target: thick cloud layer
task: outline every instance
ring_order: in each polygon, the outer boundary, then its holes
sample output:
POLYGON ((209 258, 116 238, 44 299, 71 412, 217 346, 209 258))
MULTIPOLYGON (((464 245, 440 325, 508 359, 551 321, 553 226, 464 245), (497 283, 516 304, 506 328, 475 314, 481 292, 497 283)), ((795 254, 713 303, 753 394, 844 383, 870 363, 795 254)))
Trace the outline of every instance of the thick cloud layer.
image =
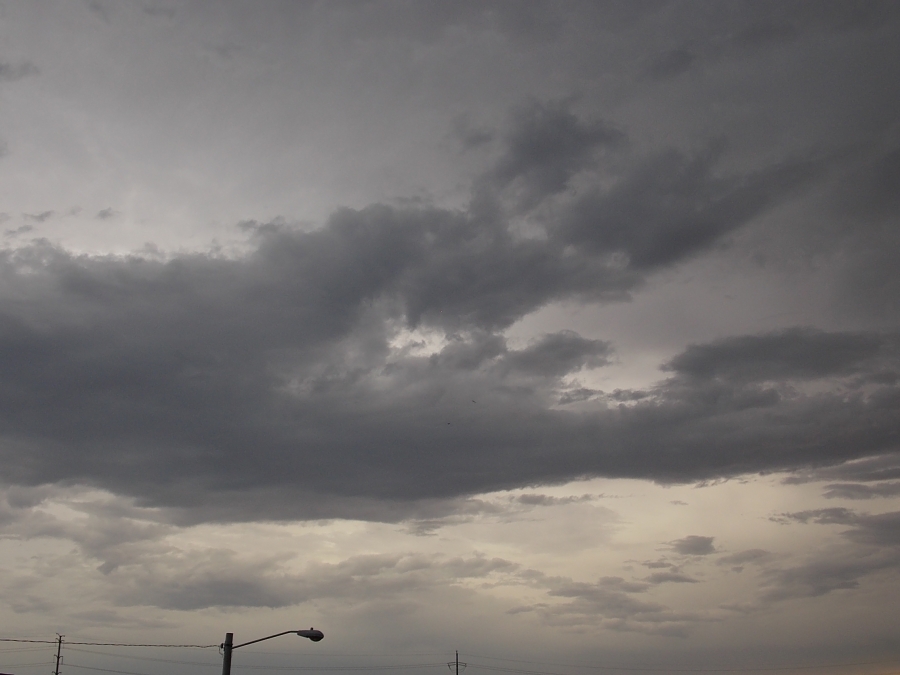
MULTIPOLYGON (((500 41, 511 54, 525 45, 568 78, 550 86, 519 86, 506 121, 470 123, 467 109, 455 117, 464 156, 478 155, 468 195, 456 209, 423 199, 336 209, 320 228, 292 226, 284 219, 242 222, 247 239, 243 251, 121 256, 79 253, 39 240, 0 253, 0 447, 7 483, 85 483, 177 510, 184 520, 349 517, 391 520, 439 515, 477 492, 591 476, 637 477, 672 483, 786 469, 812 471, 875 455, 895 457, 900 429, 900 357, 895 295, 898 161, 894 86, 897 14, 892 3, 790 3, 692 7, 688 4, 575 4, 557 7, 535 2, 515 11, 490 3, 462 3, 451 9, 390 3, 315 9, 331 20, 367 74, 363 42, 438 45, 453 34, 500 41), (621 358, 609 337, 551 328, 524 346, 511 338, 510 327, 550 305, 626 302, 654 281, 742 238, 747 258, 789 268, 802 256, 835 264, 828 291, 865 319, 839 330, 813 327, 841 322, 791 321, 793 328, 749 334, 717 333, 660 357, 661 379, 653 385, 600 391, 590 377, 621 358), (655 111, 644 120, 631 105, 655 111)), ((297 30, 322 18, 312 10, 279 8, 252 18, 228 6, 249 36, 267 21, 297 30)), ((836 478, 827 495, 861 499, 896 495, 896 484, 836 478)), ((6 233, 11 241, 70 212, 37 205, 19 209, 23 225, 6 233)), ((44 76, 38 61, 0 61, 3 86, 20 86, 44 76)), ((93 224, 116 222, 124 206, 104 202, 88 209, 93 224)), ((286 58, 298 40, 272 34, 272 59, 286 58)), ((226 62, 235 49, 218 43, 210 51, 226 62)), ((192 87, 169 72, 166 86, 192 87)))
POLYGON ((502 330, 555 299, 606 301, 624 298, 655 270, 685 260, 784 200, 818 171, 816 160, 783 163, 731 179, 713 171, 718 152, 685 157, 674 151, 634 162, 610 184, 558 199, 575 173, 591 180, 598 152, 623 139, 603 123, 583 123, 562 104, 534 105, 514 116, 505 153, 476 183, 468 211, 378 206, 337 211, 322 229, 306 231, 276 223, 243 225, 252 233, 248 251, 240 255, 180 254, 167 258, 76 255, 44 242, 5 252, 0 259, 0 425, 7 480, 14 483, 75 482, 96 485, 161 506, 190 508, 191 518, 322 517, 400 518, 476 492, 599 474, 682 481, 830 463, 898 449, 898 337, 894 334, 796 329, 694 345, 664 365, 670 376, 649 390, 602 393, 579 385, 579 371, 604 367, 614 356, 614 345, 566 331, 548 334, 521 348, 510 347, 502 330), (530 212, 542 231, 525 235, 516 223, 530 212), (566 407, 575 400, 589 403, 575 411, 566 407))

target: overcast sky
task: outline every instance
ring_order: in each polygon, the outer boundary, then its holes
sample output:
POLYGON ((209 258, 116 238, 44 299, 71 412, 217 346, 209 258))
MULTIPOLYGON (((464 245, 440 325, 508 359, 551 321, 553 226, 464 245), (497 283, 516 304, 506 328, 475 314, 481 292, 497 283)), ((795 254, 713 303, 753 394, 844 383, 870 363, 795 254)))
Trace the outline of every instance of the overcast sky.
MULTIPOLYGON (((523 671, 560 674, 822 666, 821 673, 883 675, 900 669, 900 66, 900 3, 873 1, 286 1, 0 1, 0 637, 103 642, 215 644, 231 630, 239 641, 313 625, 327 634, 320 645, 285 637, 235 654, 235 665, 329 667, 414 664, 411 675, 440 673, 457 648, 474 675, 523 671)), ((118 657, 67 647, 65 672, 216 673, 216 650, 122 651, 118 657)), ((46 673, 50 646, 2 643, 0 669, 46 673)))

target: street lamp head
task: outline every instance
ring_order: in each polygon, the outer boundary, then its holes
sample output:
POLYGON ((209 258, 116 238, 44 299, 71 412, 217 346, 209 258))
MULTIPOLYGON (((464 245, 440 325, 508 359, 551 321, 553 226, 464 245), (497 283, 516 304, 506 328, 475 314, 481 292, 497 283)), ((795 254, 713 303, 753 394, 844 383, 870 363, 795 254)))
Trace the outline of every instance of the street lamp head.
POLYGON ((295 632, 299 636, 307 638, 314 642, 318 642, 324 638, 324 635, 322 631, 311 628, 308 630, 299 630, 295 632))

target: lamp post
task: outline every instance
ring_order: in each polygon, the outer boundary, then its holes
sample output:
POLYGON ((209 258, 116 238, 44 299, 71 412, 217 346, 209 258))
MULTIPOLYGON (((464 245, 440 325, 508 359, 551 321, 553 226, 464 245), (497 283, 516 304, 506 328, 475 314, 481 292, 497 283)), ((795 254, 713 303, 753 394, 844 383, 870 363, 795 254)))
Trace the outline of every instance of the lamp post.
POLYGON ((295 634, 301 637, 307 638, 314 642, 322 640, 324 636, 322 632, 311 627, 309 630, 290 630, 236 645, 233 644, 233 633, 226 633, 225 642, 220 645, 223 650, 223 666, 222 675, 230 675, 231 669, 232 652, 234 649, 288 634, 295 634))

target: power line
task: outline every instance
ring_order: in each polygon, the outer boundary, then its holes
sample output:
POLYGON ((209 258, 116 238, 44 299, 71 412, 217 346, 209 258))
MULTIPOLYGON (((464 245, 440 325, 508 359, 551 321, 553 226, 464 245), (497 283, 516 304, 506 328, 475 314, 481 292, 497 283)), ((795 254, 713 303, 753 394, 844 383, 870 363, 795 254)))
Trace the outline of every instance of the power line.
POLYGON ((221 667, 221 662, 211 663, 170 659, 122 654, 115 654, 107 652, 86 649, 70 648, 70 651, 74 652, 118 658, 124 658, 145 661, 168 663, 183 665, 191 665, 211 667, 221 667))
MULTIPOLYGON (((615 670, 633 672, 672 672, 695 673, 707 672, 711 673, 730 672, 772 672, 846 667, 870 665, 883 665, 895 663, 897 661, 871 661, 866 662, 827 664, 804 666, 727 668, 658 668, 614 666, 601 666, 566 664, 556 664, 571 667, 589 668, 599 670, 615 670)), ((521 675, 565 675, 560 673, 486 665, 469 662, 469 666, 495 672, 515 673, 521 675)))
MULTIPOLYGON (((241 669, 252 670, 295 671, 317 670, 334 671, 376 671, 432 667, 445 667, 445 663, 433 663, 429 664, 394 665, 380 666, 321 667, 307 666, 287 666, 241 665, 241 669)), ((143 673, 95 667, 90 667, 67 663, 65 667, 70 667, 114 673, 121 673, 125 675, 148 675, 143 673)), ((169 661, 171 663, 186 665, 214 665, 187 662, 169 661)))
POLYGON ((54 661, 42 661, 39 663, 5 663, 0 667, 5 668, 28 668, 32 666, 52 666, 54 661))
POLYGON ((146 644, 124 643, 79 642, 67 642, 64 644, 71 645, 100 646, 129 647, 146 647, 169 648, 192 648, 199 649, 218 648, 218 644, 199 645, 195 644, 146 644))
POLYGON ((112 673, 115 673, 123 675, 149 675, 145 673, 137 673, 130 671, 125 671, 109 669, 94 667, 82 666, 70 663, 67 663, 66 666, 67 667, 85 670, 89 670, 112 673))
MULTIPOLYGON (((542 662, 511 659, 478 654, 468 654, 475 657, 509 662, 596 670, 616 670, 625 672, 716 673, 780 672, 895 664, 897 660, 766 667, 686 668, 603 665, 542 662)), ((212 667, 219 664, 112 653, 85 649, 79 649, 74 646, 102 646, 106 647, 208 649, 218 647, 214 644, 190 644, 65 641, 60 637, 55 640, 45 640, 18 638, 0 638, 0 642, 17 643, 67 645, 73 651, 117 658, 127 658, 153 662, 212 667)), ((402 670, 422 668, 443 668, 446 662, 436 663, 424 663, 356 666, 278 666, 242 665, 242 668, 253 670, 266 670, 322 671, 337 672, 402 670)), ((567 675, 563 673, 531 669, 490 665, 469 662, 468 666, 486 671, 522 675, 567 675)), ((0 649, 0 652, 38 651, 40 648, 24 648, 0 649)), ((126 673, 130 672, 95 668, 103 672, 126 673)), ((71 664, 65 665, 83 669, 88 667, 71 664)), ((899 672, 886 675, 900 675, 899 672)))
POLYGON ((30 643, 53 644, 57 644, 57 640, 44 640, 24 639, 4 638, 0 638, 0 642, 7 642, 30 643))
MULTIPOLYGON (((415 664, 397 664, 354 666, 268 666, 242 664, 240 668, 251 669, 274 669, 332 671, 380 670, 397 670, 418 668, 441 667, 445 665, 444 663, 417 663, 415 664)), ((115 654, 94 650, 71 648, 70 651, 115 658, 125 658, 144 661, 168 663, 182 665, 191 665, 205 667, 220 667, 221 663, 209 663, 122 654, 115 654)))
MULTIPOLYGON (((191 648, 202 649, 215 648, 219 646, 218 644, 209 644, 205 645, 191 644, 169 644, 147 643, 114 643, 92 642, 83 642, 65 641, 66 645, 104 646, 127 647, 146 647, 169 648, 191 648)), ((58 640, 43 640, 8 638, 0 638, 0 642, 36 643, 49 644, 57 644, 58 640)))

